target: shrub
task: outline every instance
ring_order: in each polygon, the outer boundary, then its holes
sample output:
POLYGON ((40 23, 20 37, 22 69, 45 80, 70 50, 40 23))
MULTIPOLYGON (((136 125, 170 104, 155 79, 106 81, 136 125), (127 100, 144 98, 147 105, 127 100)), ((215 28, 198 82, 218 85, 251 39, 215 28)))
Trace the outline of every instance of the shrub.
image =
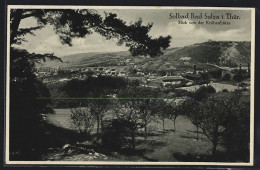
POLYGON ((122 147, 127 141, 126 142, 126 137, 128 134, 128 127, 126 126, 128 123, 126 120, 122 119, 114 119, 110 120, 104 121, 103 126, 102 141, 102 145, 106 148, 112 150, 120 150, 122 147))
POLYGON ((243 79, 243 75, 240 73, 238 73, 233 76, 233 80, 237 82, 241 82, 243 79))
POLYGON ((225 130, 223 134, 223 143, 227 150, 228 156, 232 157, 235 161, 239 161, 248 162, 249 160, 249 153, 250 125, 250 107, 249 103, 247 103, 240 101, 232 109, 231 115, 232 113, 232 115, 225 127, 225 130))
POLYGON ((230 81, 231 79, 231 74, 227 73, 226 72, 222 78, 223 81, 230 81))
POLYGON ((79 133, 83 133, 87 135, 89 135, 93 128, 94 127, 95 119, 94 115, 88 110, 90 109, 84 108, 75 108, 71 109, 71 119, 73 123, 79 131, 79 133))
POLYGON ((212 93, 216 93, 216 92, 215 88, 209 85, 210 86, 201 86, 200 88, 195 91, 194 96, 195 100, 200 101, 208 97, 208 94, 212 93))
POLYGON ((208 72, 211 77, 216 79, 220 79, 222 74, 222 70, 220 69, 213 69, 208 72))

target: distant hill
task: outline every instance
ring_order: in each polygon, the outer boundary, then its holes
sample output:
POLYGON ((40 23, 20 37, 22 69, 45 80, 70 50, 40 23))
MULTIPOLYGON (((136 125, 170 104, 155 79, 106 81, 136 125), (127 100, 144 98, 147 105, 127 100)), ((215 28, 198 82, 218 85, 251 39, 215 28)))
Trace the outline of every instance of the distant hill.
POLYGON ((98 65, 104 63, 116 63, 127 59, 131 57, 130 52, 126 51, 122 51, 124 52, 116 52, 100 53, 98 52, 82 53, 70 55, 65 56, 61 58, 63 62, 55 61, 49 61, 49 60, 43 63, 37 65, 37 67, 43 67, 60 68, 58 67, 65 68, 71 68, 89 66, 98 65))
POLYGON ((250 63, 251 49, 251 42, 219 41, 207 41, 209 42, 199 43, 188 46, 176 48, 170 48, 166 50, 163 56, 155 58, 143 57, 132 57, 128 51, 116 52, 101 53, 97 52, 87 53, 82 53, 70 55, 62 57, 63 63, 55 61, 48 61, 44 63, 37 65, 37 67, 68 68, 76 68, 91 66, 98 66, 115 65, 122 62, 126 62, 128 60, 133 63, 140 64, 148 63, 146 69, 158 70, 177 69, 182 69, 188 67, 192 67, 194 63, 198 65, 202 64, 209 63, 214 65, 234 67, 240 65, 245 66, 250 63))
POLYGON ((209 63, 219 65, 238 64, 236 65, 243 64, 247 64, 247 62, 250 62, 250 58, 251 44, 250 42, 243 42, 221 41, 210 41, 208 42, 207 42, 196 44, 190 46, 186 46, 176 51, 168 53, 168 52, 165 53, 165 57, 168 58, 169 61, 174 60, 178 60, 182 58, 183 57, 190 57, 192 63, 209 63))

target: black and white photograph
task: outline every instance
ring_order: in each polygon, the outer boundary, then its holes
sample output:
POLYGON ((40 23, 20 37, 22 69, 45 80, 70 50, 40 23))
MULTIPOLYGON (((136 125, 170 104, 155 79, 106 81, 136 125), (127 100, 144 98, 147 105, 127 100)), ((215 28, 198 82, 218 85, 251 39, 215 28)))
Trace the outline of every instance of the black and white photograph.
POLYGON ((6 95, 5 164, 29 164, 116 165, 227 165, 252 166, 254 157, 254 80, 255 58, 254 54, 255 42, 255 8, 206 7, 104 6, 70 6, 8 5, 6 95))

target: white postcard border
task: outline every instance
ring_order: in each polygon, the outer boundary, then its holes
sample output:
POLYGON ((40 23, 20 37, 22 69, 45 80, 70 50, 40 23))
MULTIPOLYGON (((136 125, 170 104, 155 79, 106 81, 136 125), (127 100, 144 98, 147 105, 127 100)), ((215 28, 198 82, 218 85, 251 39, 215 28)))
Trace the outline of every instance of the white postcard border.
POLYGON ((255 69, 255 8, 228 7, 195 7, 173 6, 86 6, 52 5, 8 5, 7 12, 7 47, 6 80, 6 98, 5 131, 5 164, 10 165, 73 165, 203 165, 212 166, 210 165, 219 166, 253 166, 254 162, 254 107, 255 69), (215 162, 123 162, 101 161, 9 161, 9 123, 10 101, 9 97, 10 93, 10 86, 9 88, 10 80, 10 9, 51 9, 113 9, 190 9, 229 10, 250 10, 251 12, 251 75, 250 101, 250 161, 247 163, 237 163, 215 162))

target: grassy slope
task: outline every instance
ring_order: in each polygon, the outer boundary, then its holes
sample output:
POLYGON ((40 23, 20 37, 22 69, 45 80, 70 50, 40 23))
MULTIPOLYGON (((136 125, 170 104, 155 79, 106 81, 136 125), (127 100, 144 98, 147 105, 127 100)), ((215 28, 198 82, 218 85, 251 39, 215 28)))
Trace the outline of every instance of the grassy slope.
MULTIPOLYGON (((162 134, 162 121, 154 122, 150 123, 148 130, 149 134, 148 139, 145 140, 142 136, 136 137, 137 145, 135 153, 121 153, 116 155, 108 155, 108 161, 173 161, 185 161, 189 160, 200 161, 201 159, 205 159, 205 155, 210 155, 211 149, 211 144, 206 137, 201 134, 199 136, 199 141, 196 140, 196 129, 194 125, 184 116, 179 116, 176 121, 176 132, 173 131, 173 122, 169 120, 166 120, 165 125, 166 133, 162 134)), ((47 122, 53 125, 63 128, 67 129, 76 130, 73 126, 70 121, 70 111, 65 109, 56 109, 56 114, 50 114, 47 118, 47 122)), ((219 147, 218 149, 220 150, 223 148, 219 147)), ((95 133, 95 128, 92 132, 95 133)))

